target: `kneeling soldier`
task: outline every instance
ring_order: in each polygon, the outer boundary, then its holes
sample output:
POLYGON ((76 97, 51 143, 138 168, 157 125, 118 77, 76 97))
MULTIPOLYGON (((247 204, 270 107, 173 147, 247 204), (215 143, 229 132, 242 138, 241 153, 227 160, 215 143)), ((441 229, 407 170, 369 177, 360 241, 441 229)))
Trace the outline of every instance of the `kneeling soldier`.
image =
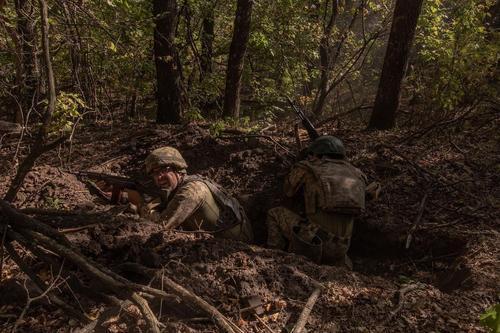
MULTIPOLYGON (((345 149, 341 140, 332 136, 321 136, 314 141, 308 149, 306 159, 295 164, 285 180, 284 191, 286 196, 298 200, 294 210, 283 207, 276 207, 268 211, 267 223, 268 227, 268 246, 305 255, 314 261, 337 265, 345 265, 352 269, 352 263, 346 254, 350 245, 354 218, 362 213, 365 207, 366 176, 358 169, 345 160, 345 149)), ((374 184, 369 187, 378 195, 380 188, 374 184)))

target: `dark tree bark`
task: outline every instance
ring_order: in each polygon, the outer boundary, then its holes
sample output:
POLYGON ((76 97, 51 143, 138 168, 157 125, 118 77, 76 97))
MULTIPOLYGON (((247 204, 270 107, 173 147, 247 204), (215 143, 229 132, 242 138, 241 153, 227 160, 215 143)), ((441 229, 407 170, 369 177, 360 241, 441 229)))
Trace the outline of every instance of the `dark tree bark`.
MULTIPOLYGON (((328 18, 328 23, 325 25, 320 43, 319 51, 320 55, 320 70, 321 74, 318 92, 315 101, 313 110, 316 116, 322 116, 327 99, 332 90, 342 82, 343 78, 331 82, 331 72, 336 65, 340 57, 342 49, 360 14, 364 9, 366 3, 361 1, 354 12, 349 24, 343 31, 339 39, 331 46, 331 34, 340 10, 340 5, 338 0, 332 0, 332 6, 330 15, 327 15, 328 11, 328 3, 326 4, 324 18, 328 18)), ((343 12, 350 12, 353 3, 349 1, 344 4, 343 12)), ((365 44, 362 48, 366 47, 366 41, 365 44)))
POLYGON ((488 11, 489 15, 487 17, 485 21, 486 26, 490 31, 494 31, 500 29, 500 0, 497 0, 496 3, 491 6, 488 11))
POLYGON ((82 36, 82 32, 79 23, 78 7, 77 3, 69 1, 62 1, 62 7, 70 44, 69 52, 70 54, 72 69, 72 77, 73 83, 79 90, 87 106, 93 109, 96 105, 96 90, 94 78, 88 55, 89 53, 89 48, 85 40, 85 35, 82 36))
POLYGON ((374 129, 389 129, 393 127, 395 123, 396 112, 399 106, 399 101, 402 81, 405 74, 408 59, 422 5, 423 0, 397 0, 395 7, 392 24, 381 76, 373 111, 368 127, 374 129))
MULTIPOLYGON (((324 27, 323 34, 320 41, 319 51, 320 57, 320 71, 321 75, 317 99, 314 108, 314 113, 318 116, 322 114, 328 92, 328 88, 330 77, 330 73, 332 62, 332 52, 330 43, 331 35, 339 10, 339 5, 338 0, 333 0, 328 22, 324 27)), ((325 18, 328 10, 328 1, 325 5, 325 18)))
MULTIPOLYGON (((18 40, 20 44, 20 51, 22 74, 22 79, 18 88, 19 99, 22 112, 26 112, 32 105, 36 105, 38 101, 39 77, 39 67, 37 59, 36 34, 35 28, 36 24, 34 15, 36 6, 33 4, 33 0, 15 0, 15 7, 18 19, 17 22, 17 30, 18 40)), ((22 114, 16 111, 15 122, 22 123, 22 114)))
POLYGON ((178 15, 177 0, 153 0, 153 14, 155 18, 154 41, 154 52, 156 69, 157 85, 157 123, 177 123, 181 122, 182 104, 181 100, 182 96, 180 71, 177 60, 177 52, 175 42, 175 38, 178 15))
POLYGON ((45 67, 45 72, 47 76, 48 95, 48 104, 43 116, 37 139, 32 147, 30 152, 26 158, 22 161, 10 186, 5 195, 4 200, 11 202, 14 200, 27 174, 32 168, 36 160, 44 153, 56 147, 68 138, 63 137, 46 144, 49 132, 49 127, 56 105, 56 94, 55 81, 50 52, 49 37, 48 8, 47 4, 45 0, 39 0, 41 19, 41 28, 42 44, 45 67))
POLYGON ((214 13, 215 7, 214 5, 210 5, 205 14, 202 21, 201 44, 201 67, 200 80, 204 80, 203 79, 206 73, 212 73, 213 40, 214 42, 214 13))
POLYGON ((224 117, 231 117, 238 118, 240 109, 240 93, 242 73, 243 72, 244 58, 246 51, 250 32, 251 16, 253 0, 238 0, 232 40, 230 48, 226 78, 226 82, 224 106, 224 117))

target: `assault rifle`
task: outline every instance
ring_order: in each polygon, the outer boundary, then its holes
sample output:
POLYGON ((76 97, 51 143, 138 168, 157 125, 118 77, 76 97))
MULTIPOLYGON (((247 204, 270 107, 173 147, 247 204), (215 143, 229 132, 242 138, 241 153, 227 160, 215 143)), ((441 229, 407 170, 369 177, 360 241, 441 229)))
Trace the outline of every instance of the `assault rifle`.
POLYGON ((298 116, 301 120, 304 127, 306 129, 309 136, 311 140, 314 140, 320 136, 319 134, 312 123, 301 109, 297 107, 291 99, 287 95, 287 99, 289 103, 298 116))
POLYGON ((96 180, 101 180, 112 186, 111 204, 112 203, 116 204, 119 200, 121 191, 126 188, 126 189, 135 190, 142 193, 155 197, 160 196, 160 191, 157 189, 145 186, 130 178, 124 177, 95 172, 85 171, 79 171, 74 173, 77 177, 86 178, 96 180))

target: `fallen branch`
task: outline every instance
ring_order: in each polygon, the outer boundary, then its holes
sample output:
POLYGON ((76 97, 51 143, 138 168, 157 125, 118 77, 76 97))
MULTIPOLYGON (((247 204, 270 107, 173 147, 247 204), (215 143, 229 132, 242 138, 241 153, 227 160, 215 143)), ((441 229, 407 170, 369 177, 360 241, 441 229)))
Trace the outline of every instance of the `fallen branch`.
POLYGON ((310 282, 315 288, 314 290, 308 299, 292 331, 294 333, 302 333, 304 329, 311 312, 321 292, 325 287, 320 283, 302 272, 298 271, 295 267, 287 266, 292 272, 295 275, 310 282))
POLYGON ((311 312, 323 288, 322 285, 320 288, 316 288, 310 296, 307 301, 299 317, 299 318, 292 331, 294 333, 302 333, 304 329, 311 312))
POLYGON ((254 316, 269 332, 270 333, 275 333, 273 329, 268 325, 256 314, 254 314, 254 316))
MULTIPOLYGON (((0 223, 11 226, 16 231, 12 231, 12 236, 23 245, 29 239, 32 246, 39 246, 47 249, 75 265, 81 269, 92 278, 99 282, 109 290, 121 298, 128 299, 138 306, 151 332, 159 333, 161 325, 152 311, 147 302, 138 292, 144 292, 158 297, 167 298, 172 297, 172 295, 157 289, 131 282, 119 275, 85 257, 75 250, 67 239, 61 234, 49 226, 45 225, 34 219, 18 212, 10 206, 7 202, 0 200, 1 213, 0 218, 0 223), (9 216, 8 223, 4 216, 9 216), (15 232, 19 233, 20 237, 16 236, 15 232)), ((19 267, 23 270, 23 265, 19 267)))
POLYGON ((163 286, 167 287, 175 294, 188 303, 196 306, 209 315, 225 332, 232 333, 242 333, 243 331, 217 309, 201 298, 177 283, 163 274, 163 270, 158 271, 153 269, 151 269, 136 263, 127 263, 120 266, 121 268, 135 272, 144 275, 150 276, 152 275, 162 280, 163 286))
MULTIPOLYGON (((15 250, 11 244, 8 242, 4 245, 11 256, 12 260, 21 268, 34 283, 40 295, 38 298, 30 300, 31 302, 42 298, 46 296, 48 298, 55 304, 62 308, 69 315, 83 323, 87 323, 90 322, 89 318, 84 314, 61 299, 56 295, 51 292, 52 287, 46 287, 44 283, 40 279, 20 257, 15 250)), ((61 273, 62 266, 59 271, 61 273)))

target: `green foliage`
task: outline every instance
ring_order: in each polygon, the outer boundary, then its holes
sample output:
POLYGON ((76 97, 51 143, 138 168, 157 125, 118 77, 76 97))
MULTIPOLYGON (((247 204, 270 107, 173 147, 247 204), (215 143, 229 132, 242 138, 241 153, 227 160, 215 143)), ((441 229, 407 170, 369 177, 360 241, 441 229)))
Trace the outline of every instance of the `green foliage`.
MULTIPOLYGON (((81 95, 61 95, 58 99, 58 110, 54 116, 54 131, 68 129, 77 115, 72 110, 82 110, 78 99, 105 115, 122 110, 134 95, 139 109, 154 110, 155 68, 153 53, 153 31, 152 2, 148 0, 90 0, 78 5, 73 2, 54 2, 49 11, 51 52, 58 88, 81 95), (90 99, 85 88, 84 71, 95 86, 90 89, 97 103, 90 99)), ((426 111, 442 117, 449 116, 458 107, 496 96, 498 92, 495 86, 500 49, 499 33, 487 29, 488 9, 496 0, 426 0, 421 14, 409 76, 405 84, 413 95, 412 102, 421 104, 426 111)), ((318 90, 320 74, 319 45, 331 11, 331 0, 276 0, 254 2, 251 30, 242 80, 242 114, 260 122, 271 123, 275 114, 284 113, 278 108, 284 95, 295 96, 307 109, 314 103, 318 90)), ((184 0, 178 2, 179 16, 176 38, 184 97, 188 100, 185 120, 219 119, 222 113, 228 53, 233 32, 235 1, 184 0), (202 50, 202 21, 209 15, 214 17, 213 64, 211 73, 200 73, 202 50)), ((386 45, 386 38, 381 37, 368 47, 356 66, 351 66, 366 42, 376 31, 389 31, 393 0, 338 1, 340 8, 328 44, 335 57, 329 69, 329 81, 334 82, 340 78, 346 79, 333 89, 327 101, 325 114, 331 110, 341 112, 362 105, 372 105, 377 86, 386 45)), ((19 90, 18 46, 9 34, 0 34, 0 43, 5 51, 0 53, 0 101, 12 100, 19 90)), ((4 30, 17 28, 17 14, 12 1, 3 6, 4 30)), ((215 131, 233 124, 223 121, 213 126, 215 131)), ((0 105, 5 111, 13 107, 0 105)), ((254 126, 243 122, 237 126, 254 126)), ((39 18, 36 7, 34 17, 39 18)), ((43 69, 43 60, 38 66, 43 69)), ((40 24, 36 21, 36 32, 40 24)))
POLYGON ((496 304, 496 305, 487 310, 485 313, 480 316, 480 320, 481 324, 489 328, 490 328, 491 332, 494 333, 500 333, 500 304, 496 304))
POLYGON ((251 121, 250 117, 246 116, 243 116, 238 119, 231 118, 221 119, 212 122, 209 129, 210 133, 214 136, 218 136, 222 134, 222 132, 228 128, 237 128, 245 132, 249 133, 258 129, 259 125, 256 123, 251 121))
POLYGON ((486 30, 484 23, 489 7, 493 4, 494 0, 463 0, 454 2, 442 0, 430 0, 425 2, 420 19, 416 40, 416 47, 418 54, 417 65, 411 79, 416 91, 417 96, 422 97, 426 109, 442 111, 443 116, 458 106, 471 103, 477 99, 486 98, 495 94, 490 84, 496 74, 494 69, 499 59, 500 46, 498 33, 486 30))
POLYGON ((209 130, 212 136, 218 136, 225 130, 226 126, 226 122, 222 120, 217 120, 213 122, 212 122, 210 126, 209 130))
POLYGON ((69 132, 72 128, 76 119, 81 116, 80 110, 85 108, 85 103, 78 94, 72 93, 60 92, 57 98, 56 104, 56 108, 53 114, 50 128, 50 132, 69 132))
POLYGON ((201 112, 198 108, 191 107, 189 110, 184 113, 184 119, 188 121, 200 121, 204 120, 204 118, 201 112))
POLYGON ((60 209, 62 208, 62 204, 61 200, 58 199, 60 198, 50 197, 46 197, 45 200, 45 202, 48 208, 53 209, 60 209))

